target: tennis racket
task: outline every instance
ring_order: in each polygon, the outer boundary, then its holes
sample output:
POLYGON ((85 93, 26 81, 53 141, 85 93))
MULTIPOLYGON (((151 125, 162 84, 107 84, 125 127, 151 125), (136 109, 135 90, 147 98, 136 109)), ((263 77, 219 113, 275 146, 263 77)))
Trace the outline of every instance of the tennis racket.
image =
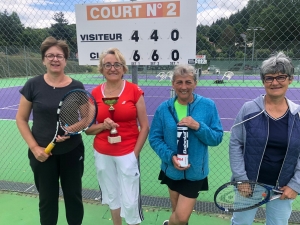
POLYGON ((249 210, 260 206, 266 203, 279 198, 283 192, 279 190, 274 189, 264 184, 247 180, 249 181, 241 181, 231 182, 224 184, 215 191, 214 198, 214 203, 220 210, 228 212, 237 212, 249 210))
POLYGON ((49 145, 45 149, 45 153, 49 154, 55 146, 56 141, 56 137, 58 133, 59 128, 65 131, 65 135, 74 135, 79 134, 83 132, 89 128, 94 122, 96 118, 97 112, 97 105, 95 100, 91 94, 87 91, 83 89, 75 89, 70 91, 66 94, 64 96, 60 102, 57 111, 57 118, 56 131, 53 139, 49 145))

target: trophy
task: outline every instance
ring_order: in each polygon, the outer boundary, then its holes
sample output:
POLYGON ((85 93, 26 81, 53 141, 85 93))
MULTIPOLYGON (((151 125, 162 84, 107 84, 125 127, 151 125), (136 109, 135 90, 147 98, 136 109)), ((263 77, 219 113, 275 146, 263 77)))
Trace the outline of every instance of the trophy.
MULTIPOLYGON (((105 104, 110 106, 109 108, 110 116, 111 114, 111 119, 114 120, 114 116, 115 108, 112 106, 115 105, 118 101, 119 97, 112 97, 108 98, 102 98, 102 99, 105 104)), ((111 144, 117 143, 121 142, 121 136, 119 136, 116 128, 112 128, 110 131, 110 136, 108 136, 108 142, 111 144)))

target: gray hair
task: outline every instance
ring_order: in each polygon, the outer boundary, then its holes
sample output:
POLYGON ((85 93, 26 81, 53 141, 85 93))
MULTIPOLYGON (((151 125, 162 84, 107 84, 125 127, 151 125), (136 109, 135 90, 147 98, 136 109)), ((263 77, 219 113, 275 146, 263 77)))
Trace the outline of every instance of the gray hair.
POLYGON ((181 64, 183 65, 178 65, 174 68, 173 72, 172 81, 173 82, 175 81, 175 77, 178 76, 182 76, 187 74, 193 76, 194 81, 197 82, 197 75, 195 71, 195 68, 191 65, 185 64, 181 64))
POLYGON ((291 59, 282 52, 278 52, 280 53, 276 53, 269 58, 267 60, 263 61, 260 71, 260 76, 262 81, 264 81, 265 75, 268 74, 274 74, 278 73, 287 74, 289 79, 293 78, 294 72, 294 67, 291 61, 291 59))

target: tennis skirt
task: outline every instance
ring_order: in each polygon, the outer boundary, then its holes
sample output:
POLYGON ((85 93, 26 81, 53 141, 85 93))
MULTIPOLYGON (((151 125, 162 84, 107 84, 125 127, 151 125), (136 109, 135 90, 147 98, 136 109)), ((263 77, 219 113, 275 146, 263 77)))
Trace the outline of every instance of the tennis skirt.
POLYGON ((160 171, 158 178, 158 180, 161 180, 161 184, 165 184, 173 191, 175 191, 184 196, 190 198, 197 198, 199 195, 200 191, 207 191, 208 189, 208 179, 207 177, 201 180, 193 181, 188 180, 186 179, 178 180, 174 180, 170 178, 162 171, 160 171))

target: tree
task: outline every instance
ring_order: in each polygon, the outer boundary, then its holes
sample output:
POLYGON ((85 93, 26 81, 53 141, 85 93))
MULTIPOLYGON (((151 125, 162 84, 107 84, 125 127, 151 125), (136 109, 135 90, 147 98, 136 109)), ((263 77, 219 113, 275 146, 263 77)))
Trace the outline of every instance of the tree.
POLYGON ((209 41, 216 43, 217 43, 221 35, 222 31, 222 30, 219 25, 212 25, 210 29, 209 28, 208 38, 209 36, 209 41))
POLYGON ((57 39, 65 40, 69 40, 71 37, 69 30, 68 24, 68 20, 66 19, 65 18, 63 13, 61 12, 59 12, 55 14, 52 19, 57 22, 55 24, 51 24, 51 28, 49 30, 49 34, 57 39))
POLYGON ((13 13, 9 15, 7 11, 6 10, 2 13, 0 13, 0 31, 1 29, 0 36, 0 44, 3 45, 18 45, 16 46, 22 45, 21 41, 24 28, 17 13, 15 12, 11 12, 13 13))
POLYGON ((212 46, 209 41, 199 33, 197 33, 196 46, 196 51, 197 53, 203 50, 207 50, 210 51, 212 50, 212 46))
POLYGON ((65 17, 63 13, 64 12, 58 12, 53 16, 53 20, 57 22, 55 24, 51 24, 51 28, 49 30, 49 34, 57 39, 67 41, 71 49, 71 52, 76 52, 77 47, 76 38, 76 27, 73 23, 73 25, 68 25, 69 22, 68 21, 65 17))
POLYGON ((22 43, 29 47, 35 47, 40 46, 42 42, 43 42, 45 38, 49 36, 48 28, 44 29, 37 29, 29 28, 25 28, 25 29, 22 36, 22 43))

